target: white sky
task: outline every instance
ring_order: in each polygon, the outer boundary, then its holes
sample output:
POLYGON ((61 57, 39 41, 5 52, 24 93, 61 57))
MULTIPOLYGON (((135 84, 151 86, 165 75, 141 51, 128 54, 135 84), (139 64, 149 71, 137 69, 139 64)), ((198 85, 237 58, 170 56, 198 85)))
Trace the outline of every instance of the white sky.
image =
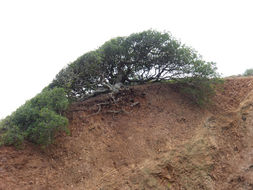
POLYGON ((216 62, 220 72, 225 76, 242 73, 247 69, 253 67, 253 56, 252 52, 253 36, 253 0, 155 0, 151 1, 147 0, 38 0, 0 0, 0 115, 0 119, 6 116, 42 90, 66 64, 70 63, 87 51, 95 49, 113 37, 124 36, 152 28, 161 31, 169 31, 178 39, 197 50, 205 60, 216 62))

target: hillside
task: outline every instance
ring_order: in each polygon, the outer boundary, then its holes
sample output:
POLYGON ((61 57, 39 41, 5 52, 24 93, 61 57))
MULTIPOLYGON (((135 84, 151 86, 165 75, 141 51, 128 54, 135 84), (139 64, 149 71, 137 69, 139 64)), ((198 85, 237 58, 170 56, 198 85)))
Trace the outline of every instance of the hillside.
POLYGON ((169 190, 203 190, 207 189, 214 190, 253 189, 253 132, 252 128, 253 122, 253 78, 227 78, 225 82, 223 91, 218 92, 213 101, 213 105, 208 108, 200 108, 178 93, 172 85, 158 83, 136 86, 119 94, 114 100, 107 95, 99 96, 83 102, 73 104, 69 109, 67 115, 70 121, 71 136, 59 134, 56 139, 56 143, 43 150, 30 143, 26 143, 23 149, 18 150, 13 147, 0 147, 0 190, 20 190, 24 189, 39 190, 51 189, 100 190, 140 190, 144 189, 169 190))

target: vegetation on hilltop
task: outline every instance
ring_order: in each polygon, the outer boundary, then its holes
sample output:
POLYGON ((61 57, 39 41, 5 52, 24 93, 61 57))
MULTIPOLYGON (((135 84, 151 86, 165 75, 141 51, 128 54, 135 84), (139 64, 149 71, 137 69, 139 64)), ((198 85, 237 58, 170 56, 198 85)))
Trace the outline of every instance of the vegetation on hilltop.
POLYGON ((11 145, 13 144, 17 146, 21 145, 24 140, 27 140, 40 145, 45 146, 49 145, 53 142, 55 133, 58 131, 64 131, 68 133, 68 127, 67 129, 68 119, 62 116, 62 112, 67 109, 68 105, 68 100, 63 88, 55 88, 51 90, 45 90, 30 100, 20 107, 8 117, 1 121, 0 126, 1 142, 7 145, 11 145))
POLYGON ((253 69, 251 68, 252 69, 247 69, 243 74, 243 76, 253 76, 253 69))
POLYGON ((203 86, 215 82, 218 77, 216 69, 215 63, 202 60, 201 56, 193 49, 182 44, 171 36, 169 33, 161 33, 153 30, 149 30, 140 33, 136 33, 126 37, 119 37, 108 41, 95 51, 88 52, 66 67, 61 70, 48 88, 61 87, 67 90, 69 99, 82 100, 100 92, 104 92, 113 91, 113 87, 117 86, 137 84, 142 84, 146 82, 169 81, 184 83, 194 88, 199 89, 200 85, 203 86))
POLYGON ((124 37, 117 37, 106 42, 98 49, 84 54, 59 72, 54 80, 38 95, 19 108, 10 116, 1 121, 0 125, 1 135, 0 139, 3 144, 20 144, 24 139, 45 146, 53 142, 54 134, 60 130, 67 131, 67 119, 61 115, 67 107, 69 101, 79 101, 102 93, 113 92, 118 92, 122 87, 149 82, 159 82, 163 81, 176 83, 183 93, 199 104, 203 104, 208 101, 214 93, 215 84, 219 82, 219 76, 216 70, 215 63, 204 61, 198 53, 193 49, 186 46, 172 37, 169 33, 163 33, 153 30, 149 30, 124 37))

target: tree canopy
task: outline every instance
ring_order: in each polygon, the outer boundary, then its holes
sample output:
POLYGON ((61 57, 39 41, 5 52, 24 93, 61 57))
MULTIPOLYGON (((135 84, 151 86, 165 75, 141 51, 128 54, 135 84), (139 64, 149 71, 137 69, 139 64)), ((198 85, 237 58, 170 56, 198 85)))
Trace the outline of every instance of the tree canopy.
POLYGON ((247 69, 243 74, 243 76, 253 76, 253 68, 249 69, 247 69))
POLYGON ((85 98, 100 89, 104 89, 110 90, 110 87, 119 83, 123 85, 139 84, 152 81, 157 81, 168 80, 179 81, 182 79, 200 79, 210 80, 218 77, 215 64, 216 63, 204 61, 198 53, 193 49, 183 44, 174 38, 168 33, 164 32, 164 33, 152 30, 132 34, 126 37, 117 37, 106 42, 98 49, 84 54, 71 64, 61 70, 53 81, 49 86, 49 88, 60 87, 66 89, 70 98, 79 99, 85 98))

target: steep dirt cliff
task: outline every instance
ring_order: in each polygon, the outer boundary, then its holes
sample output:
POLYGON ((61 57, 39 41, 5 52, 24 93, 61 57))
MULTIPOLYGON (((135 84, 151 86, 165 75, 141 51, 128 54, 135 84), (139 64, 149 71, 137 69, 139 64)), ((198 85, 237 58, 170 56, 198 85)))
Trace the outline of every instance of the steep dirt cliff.
POLYGON ((69 110, 68 115, 70 122, 71 136, 59 134, 55 144, 43 151, 37 147, 28 143, 20 150, 10 147, 0 147, 0 190, 24 189, 39 190, 51 189, 104 190, 221 190, 242 190, 253 189, 253 78, 231 78, 226 80, 223 90, 217 93, 213 105, 208 108, 200 108, 194 105, 186 98, 177 93, 174 88, 167 84, 151 84, 135 87, 113 98, 108 95, 94 98, 84 102, 73 104, 69 110))

